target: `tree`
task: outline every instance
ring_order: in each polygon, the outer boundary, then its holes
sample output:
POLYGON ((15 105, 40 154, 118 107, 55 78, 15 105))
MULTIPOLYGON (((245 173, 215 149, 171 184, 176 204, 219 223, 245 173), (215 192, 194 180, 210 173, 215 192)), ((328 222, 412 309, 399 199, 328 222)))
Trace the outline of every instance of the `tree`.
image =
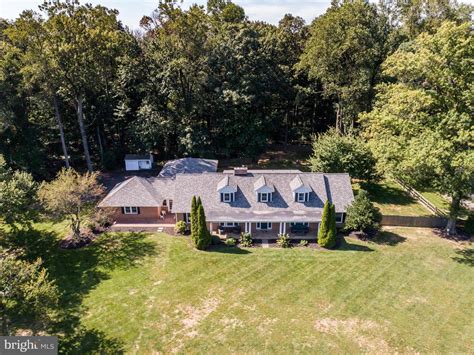
POLYGON ((472 6, 467 4, 459 3, 455 0, 413 0, 409 1, 399 0, 391 1, 393 7, 392 11, 394 14, 395 20, 401 23, 401 31, 410 39, 415 39, 420 33, 425 32, 434 33, 441 26, 442 22, 447 20, 455 22, 459 24, 463 22, 467 22, 471 20, 472 6))
POLYGON ((202 204, 199 204, 198 209, 198 214, 197 212, 198 218, 198 228, 197 239, 195 243, 196 248, 200 250, 204 250, 208 248, 211 243, 211 235, 207 227, 207 222, 206 220, 204 208, 202 204))
POLYGON ((196 196, 193 196, 191 204, 190 220, 191 226, 191 239, 194 245, 196 245, 198 237, 198 206, 196 198, 196 196))
POLYGON ((347 209, 345 224, 345 230, 351 230, 367 232, 371 230, 377 230, 379 227, 379 223, 381 219, 381 215, 378 208, 374 206, 370 200, 366 191, 362 189, 360 189, 357 194, 353 203, 347 209))
POLYGON ((98 174, 89 172, 81 174, 72 169, 63 169, 52 182, 42 184, 39 190, 39 196, 46 209, 53 216, 62 219, 68 219, 72 232, 72 238, 78 240, 81 235, 81 226, 83 222, 92 216, 96 202, 103 196, 104 190, 103 186, 97 182, 98 174))
POLYGON ((337 240, 336 222, 336 218, 335 205, 331 204, 330 212, 329 225, 329 229, 327 235, 327 237, 322 246, 331 249, 335 247, 337 240))
POLYGON ((60 135, 62 149, 66 168, 70 166, 68 153, 62 120, 59 107, 59 97, 58 93, 60 85, 60 80, 57 67, 54 67, 54 62, 49 57, 50 53, 46 50, 45 45, 47 42, 48 34, 44 26, 44 20, 32 11, 24 11, 11 27, 7 28, 4 32, 11 42, 18 48, 23 48, 21 55, 23 80, 26 86, 32 90, 35 86, 39 86, 42 90, 45 96, 44 100, 49 102, 54 108, 54 116, 60 135))
POLYGON ((335 1, 325 14, 315 19, 311 27, 311 33, 298 67, 308 70, 310 78, 316 79, 322 82, 325 97, 331 97, 335 102, 336 112, 336 128, 341 132, 350 131, 357 114, 369 108, 372 100, 372 89, 375 83, 379 68, 386 55, 385 41, 388 34, 386 18, 380 16, 375 5, 363 0, 353 1, 335 1))
POLYGON ((31 263, 20 258, 17 252, 8 251, 0 249, 0 315, 2 326, 2 335, 15 335, 15 333, 10 331, 10 323, 12 317, 23 316, 30 316, 36 323, 41 322, 43 327, 54 318, 56 314, 55 310, 58 300, 58 292, 55 284, 48 279, 47 271, 43 268, 41 258, 31 263))
POLYGON ((318 244, 322 247, 330 249, 336 245, 337 238, 336 225, 335 206, 327 200, 324 206, 322 216, 322 220, 319 228, 318 237, 318 244))
POLYGON ((323 209, 321 221, 318 232, 318 236, 317 240, 319 244, 323 243, 324 238, 325 239, 329 229, 330 206, 330 204, 329 200, 326 200, 323 209))
POLYGON ((472 103, 474 98, 472 87, 473 78, 472 61, 474 50, 472 31, 470 22, 459 25, 446 21, 435 34, 423 33, 413 42, 403 46, 387 59, 384 65, 384 73, 393 78, 392 82, 379 86, 376 102, 372 111, 361 116, 365 135, 378 161, 380 168, 386 173, 399 178, 416 187, 432 188, 451 197, 450 216, 446 229, 450 233, 456 233, 456 219, 459 214, 461 200, 474 192, 474 158, 473 139, 474 115, 472 103))
POLYGON ((32 176, 25 172, 11 170, 6 167, 3 156, 0 155, 0 221, 8 225, 15 230, 19 226, 29 226, 37 215, 38 206, 37 203, 37 185, 32 176))
POLYGON ((313 153, 310 159, 312 171, 316 172, 337 173, 348 173, 352 178, 366 180, 372 180, 377 178, 376 163, 375 159, 368 145, 364 142, 362 137, 340 134, 336 129, 331 129, 325 133, 317 135, 313 138, 313 153))
MULTIPOLYGON (((75 2, 67 2, 46 2, 39 8, 46 13, 48 18, 44 26, 47 34, 45 38, 44 49, 48 55, 48 59, 61 81, 62 92, 74 103, 86 161, 89 172, 93 170, 92 162, 90 154, 87 130, 84 117, 84 104, 88 93, 92 92, 96 94, 106 89, 111 83, 113 74, 116 67, 114 63, 120 52, 120 44, 122 44, 123 33, 116 18, 117 10, 110 10, 102 6, 80 5, 75 2)), ((99 133, 99 145, 101 144, 99 133)))

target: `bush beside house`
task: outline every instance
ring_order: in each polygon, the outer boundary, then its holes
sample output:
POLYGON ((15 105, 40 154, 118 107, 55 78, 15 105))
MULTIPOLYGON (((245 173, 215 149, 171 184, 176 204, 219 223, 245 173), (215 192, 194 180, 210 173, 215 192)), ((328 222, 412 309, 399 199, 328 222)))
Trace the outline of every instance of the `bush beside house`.
POLYGON ((368 197, 368 193, 364 190, 359 190, 352 205, 348 207, 345 223, 345 230, 350 231, 357 231, 361 232, 358 236, 364 239, 371 235, 374 236, 379 228, 379 224, 381 220, 381 215, 379 209, 375 207, 368 197))

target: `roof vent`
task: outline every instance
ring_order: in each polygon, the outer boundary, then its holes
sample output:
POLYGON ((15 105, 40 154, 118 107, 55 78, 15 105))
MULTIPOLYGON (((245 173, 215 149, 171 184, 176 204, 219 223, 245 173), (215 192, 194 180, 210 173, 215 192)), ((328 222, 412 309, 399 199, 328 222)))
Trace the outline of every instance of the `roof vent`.
POLYGON ((234 170, 234 175, 237 176, 243 176, 247 175, 247 168, 246 166, 242 166, 240 167, 235 167, 234 170))

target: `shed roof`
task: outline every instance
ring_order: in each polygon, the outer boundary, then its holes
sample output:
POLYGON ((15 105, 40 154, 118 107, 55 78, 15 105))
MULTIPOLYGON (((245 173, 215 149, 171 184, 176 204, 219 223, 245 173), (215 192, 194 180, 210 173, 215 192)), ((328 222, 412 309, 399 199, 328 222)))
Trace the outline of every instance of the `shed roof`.
POLYGON ((150 160, 152 159, 152 155, 150 154, 126 154, 125 156, 125 160, 150 160))

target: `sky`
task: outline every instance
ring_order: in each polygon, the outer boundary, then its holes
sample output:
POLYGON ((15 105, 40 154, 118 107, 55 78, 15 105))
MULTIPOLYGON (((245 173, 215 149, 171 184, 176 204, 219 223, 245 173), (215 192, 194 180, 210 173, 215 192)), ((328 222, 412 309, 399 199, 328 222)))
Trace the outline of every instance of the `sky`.
MULTIPOLYGON (((276 25, 280 19, 287 13, 291 13, 303 17, 309 23, 317 16, 323 13, 330 3, 330 0, 233 0, 233 2, 243 7, 248 17, 252 20, 262 20, 276 25)), ((138 28, 139 22, 143 15, 150 15, 152 11, 156 8, 159 0, 81 0, 81 3, 86 2, 103 5, 107 7, 119 10, 119 19, 126 25, 133 29, 138 28)), ((0 0, 0 17, 11 19, 15 19, 24 9, 38 9, 38 5, 43 3, 43 0, 0 0)), ((202 5, 206 4, 208 0, 183 0, 183 7, 186 8, 195 3, 202 5)))

